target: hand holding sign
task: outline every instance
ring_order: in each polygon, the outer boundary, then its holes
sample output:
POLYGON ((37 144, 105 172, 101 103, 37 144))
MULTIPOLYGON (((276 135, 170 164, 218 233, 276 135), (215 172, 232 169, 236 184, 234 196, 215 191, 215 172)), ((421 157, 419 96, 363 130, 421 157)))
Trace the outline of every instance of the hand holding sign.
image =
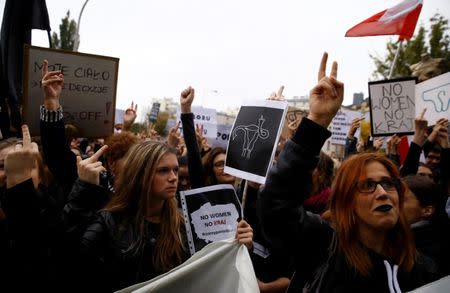
POLYGON ((77 156, 77 167, 79 179, 92 184, 99 185, 99 176, 101 172, 106 171, 106 169, 102 166, 102 162, 98 161, 101 155, 105 152, 108 147, 107 145, 104 145, 92 156, 84 160, 82 160, 80 156, 77 156))
MULTIPOLYGON (((36 143, 31 141, 29 130, 27 125, 22 125, 23 140, 23 144, 17 144, 14 150, 10 151, 6 156, 4 164, 7 183, 7 189, 11 188, 31 178, 38 178, 38 171, 37 160, 39 156, 39 152, 38 147, 36 143)), ((34 186, 37 187, 37 181, 34 186)))
POLYGON ((443 149, 448 148, 449 148, 449 140, 448 129, 449 123, 448 119, 441 119, 437 121, 439 125, 438 128, 438 132, 437 136, 436 141, 443 149))
POLYGON ((415 130, 413 140, 413 142, 421 147, 422 147, 426 140, 428 136, 427 131, 428 126, 428 122, 424 117, 426 111, 426 107, 419 117, 415 119, 415 130))
POLYGON ((268 100, 272 100, 283 101, 285 100, 283 95, 282 95, 284 90, 284 86, 281 86, 276 94, 274 91, 269 98, 268 99, 268 100))
POLYGON ((181 112, 184 113, 192 113, 191 106, 194 99, 195 94, 195 90, 191 87, 190 86, 181 92, 180 98, 180 102, 181 112))
POLYGON ((440 118, 436 123, 431 134, 428 136, 428 140, 433 143, 438 143, 439 137, 438 139, 439 135, 443 127, 444 128, 446 124, 447 126, 448 120, 444 118, 440 118))
POLYGON ((326 128, 327 128, 341 106, 343 100, 344 88, 344 83, 337 81, 337 74, 338 66, 337 62, 333 62, 332 68, 329 78, 326 74, 326 66, 328 55, 325 51, 323 55, 320 66, 318 76, 318 84, 310 91, 310 112, 307 118, 318 124, 326 128))
POLYGON ((249 249, 251 249, 253 245, 253 230, 251 226, 244 220, 241 220, 238 224, 236 234, 236 239, 240 242, 238 243, 243 244, 249 249))
POLYGON ((362 121, 366 118, 362 117, 360 118, 356 118, 352 120, 350 128, 347 135, 349 139, 353 139, 356 132, 359 127, 360 129, 361 124, 361 120, 362 121))
POLYGON ((44 59, 42 70, 42 78, 41 82, 44 94, 44 106, 47 110, 56 111, 60 105, 59 100, 61 95, 63 83, 64 83, 64 79, 63 75, 60 70, 48 72, 48 61, 44 59))

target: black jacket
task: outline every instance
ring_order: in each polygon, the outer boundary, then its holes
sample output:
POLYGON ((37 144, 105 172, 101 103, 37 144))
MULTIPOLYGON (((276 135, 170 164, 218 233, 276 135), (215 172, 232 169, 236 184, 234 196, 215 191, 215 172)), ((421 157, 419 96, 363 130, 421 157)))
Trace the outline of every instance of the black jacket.
MULTIPOLYGON (((316 167, 322 145, 330 135, 329 131, 309 120, 304 118, 292 140, 287 142, 278 162, 271 170, 258 204, 259 214, 266 238, 275 248, 289 250, 295 257, 296 278, 293 282, 301 285, 307 284, 306 288, 313 292, 390 292, 388 284, 394 285, 392 281, 388 281, 389 268, 394 269, 390 260, 383 259, 373 252, 368 251, 374 265, 371 274, 365 278, 356 273, 354 269, 348 266, 343 255, 331 247, 334 231, 329 225, 318 216, 306 213, 302 206, 303 199, 308 195, 311 188, 311 180, 312 171, 316 167)), ((427 271, 432 269, 424 266, 423 262, 418 261, 412 272, 408 273, 400 269, 396 278, 402 290, 410 290, 429 282, 437 277, 427 271)))

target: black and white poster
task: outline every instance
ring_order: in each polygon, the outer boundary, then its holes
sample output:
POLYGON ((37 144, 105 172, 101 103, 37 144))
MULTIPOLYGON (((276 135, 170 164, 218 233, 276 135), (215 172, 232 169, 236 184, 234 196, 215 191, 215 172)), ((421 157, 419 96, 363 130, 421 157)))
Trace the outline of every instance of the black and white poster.
POLYGON ((395 134, 414 134, 414 122, 416 113, 415 106, 415 94, 416 78, 403 78, 401 79, 385 80, 383 81, 369 82, 369 91, 371 123, 371 132, 373 137, 380 136, 389 136, 395 134))
POLYGON ((235 237, 237 226, 242 217, 242 208, 233 186, 228 184, 221 184, 180 192, 180 198, 185 221, 188 243, 191 255, 200 250, 209 243, 230 238, 235 237))
POLYGON ((265 100, 244 104, 240 109, 235 121, 231 132, 228 146, 224 172, 238 177, 262 184, 264 184, 266 179, 267 174, 275 154, 277 144, 282 130, 285 114, 287 107, 287 103, 283 101, 265 100))

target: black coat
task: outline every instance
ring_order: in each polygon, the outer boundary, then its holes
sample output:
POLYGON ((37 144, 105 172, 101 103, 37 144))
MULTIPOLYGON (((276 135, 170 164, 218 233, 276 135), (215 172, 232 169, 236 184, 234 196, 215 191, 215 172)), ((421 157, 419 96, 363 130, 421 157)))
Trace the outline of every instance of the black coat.
MULTIPOLYGON (((301 204, 311 189, 312 173, 318 162, 321 146, 330 135, 329 131, 309 120, 304 118, 292 140, 287 142, 284 149, 280 155, 277 165, 272 168, 258 203, 259 214, 266 238, 275 248, 288 250, 293 254, 296 272, 296 278, 293 282, 301 285, 308 284, 306 288, 313 292, 389 292, 389 284, 394 285, 387 279, 388 272, 394 268, 390 260, 382 258, 373 252, 368 251, 374 265, 369 277, 363 277, 355 272, 354 268, 348 266, 344 257, 335 249, 331 249, 331 244, 334 237, 334 230, 317 215, 306 213, 301 204)), ((400 268, 396 278, 402 290, 410 290, 437 279, 432 268, 422 261, 417 261, 413 270, 409 273, 404 271, 400 268)))

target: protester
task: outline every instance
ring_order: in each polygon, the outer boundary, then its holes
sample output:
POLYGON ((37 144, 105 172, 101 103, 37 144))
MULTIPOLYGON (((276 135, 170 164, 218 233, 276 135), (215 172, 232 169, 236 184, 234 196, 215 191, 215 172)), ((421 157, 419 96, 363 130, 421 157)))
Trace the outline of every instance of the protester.
MULTIPOLYGON (((175 197, 178 179, 178 164, 175 150, 162 143, 149 141, 140 143, 132 147, 125 161, 123 170, 119 175, 115 185, 115 195, 100 213, 97 218, 88 228, 82 238, 81 251, 83 258, 86 262, 85 285, 94 283, 99 291, 109 291, 121 288, 150 279, 171 269, 187 259, 186 244, 184 229, 184 221, 182 215, 178 209, 175 197)), ((252 238, 251 227, 243 221, 238 224, 237 237, 242 244, 251 246, 252 238)), ((92 181, 97 177, 100 167, 89 170, 81 180, 92 181)))
POLYGON ((344 162, 336 176, 332 189, 330 202, 331 226, 319 217, 306 213, 301 205, 304 198, 310 193, 312 172, 316 166, 321 147, 330 134, 327 128, 340 107, 343 99, 344 85, 337 80, 337 62, 333 63, 330 76, 325 75, 327 56, 325 52, 320 66, 317 85, 310 92, 310 111, 308 117, 304 118, 292 140, 287 143, 276 166, 271 171, 261 194, 259 204, 260 219, 266 236, 274 247, 290 251, 295 258, 296 276, 300 284, 304 284, 304 292, 397 292, 411 290, 434 280, 436 276, 430 267, 416 251, 410 230, 405 218, 403 205, 404 187, 399 181, 399 174, 394 164, 381 154, 367 153, 353 156, 344 162))

